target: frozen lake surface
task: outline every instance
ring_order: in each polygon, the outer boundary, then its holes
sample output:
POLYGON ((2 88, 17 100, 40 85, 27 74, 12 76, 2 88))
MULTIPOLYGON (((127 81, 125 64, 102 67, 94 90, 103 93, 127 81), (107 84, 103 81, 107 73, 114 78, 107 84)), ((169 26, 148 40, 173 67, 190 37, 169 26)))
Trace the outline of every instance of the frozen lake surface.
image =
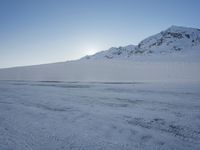
POLYGON ((43 82, 11 81, 0 81, 0 150, 95 150, 160 150, 200 150, 200 83, 122 83, 108 82, 104 83, 92 82, 43 82))

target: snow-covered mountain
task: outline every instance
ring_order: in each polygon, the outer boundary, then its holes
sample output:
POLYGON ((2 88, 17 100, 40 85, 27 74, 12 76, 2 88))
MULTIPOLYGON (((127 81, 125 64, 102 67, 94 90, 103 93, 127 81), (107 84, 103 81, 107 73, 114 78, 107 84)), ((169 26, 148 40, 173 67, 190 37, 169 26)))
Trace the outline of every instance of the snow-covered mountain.
POLYGON ((118 47, 111 47, 110 49, 96 53, 96 54, 89 56, 88 55, 80 59, 100 59, 104 58, 108 59, 119 58, 126 58, 130 56, 133 50, 134 51, 136 47, 135 45, 127 45, 129 46, 121 47, 122 46, 118 47))
POLYGON ((123 47, 113 47, 108 50, 97 53, 91 56, 85 56, 79 60, 48 64, 21 67, 17 67, 4 69, 0 69, 0 80, 18 80, 51 81, 85 81, 116 82, 152 82, 156 81, 163 82, 200 82, 200 30, 191 28, 173 26, 161 32, 142 41, 136 46, 130 45, 123 47))
POLYGON ((142 55, 165 54, 175 53, 182 52, 186 52, 186 54, 188 50, 196 49, 200 49, 200 29, 191 28, 176 26, 171 26, 171 27, 159 33, 149 37, 140 42, 138 45, 134 46, 135 45, 130 45, 123 47, 113 47, 105 51, 102 51, 97 53, 93 55, 83 57, 81 60, 86 60, 91 59, 89 60, 104 59, 125 59, 134 58, 134 56, 142 55))

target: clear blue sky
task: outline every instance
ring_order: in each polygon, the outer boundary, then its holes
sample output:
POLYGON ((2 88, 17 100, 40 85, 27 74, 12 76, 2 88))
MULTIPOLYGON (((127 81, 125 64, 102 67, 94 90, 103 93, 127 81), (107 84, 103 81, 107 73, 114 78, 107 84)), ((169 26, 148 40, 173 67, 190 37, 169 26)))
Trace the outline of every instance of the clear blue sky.
POLYGON ((98 51, 107 49, 112 46, 122 46, 130 44, 138 44, 139 41, 146 37, 161 31, 172 25, 186 26, 191 27, 200 28, 200 0, 0 0, 0 68, 6 67, 37 64, 63 61, 80 58, 85 55, 94 53, 98 51))

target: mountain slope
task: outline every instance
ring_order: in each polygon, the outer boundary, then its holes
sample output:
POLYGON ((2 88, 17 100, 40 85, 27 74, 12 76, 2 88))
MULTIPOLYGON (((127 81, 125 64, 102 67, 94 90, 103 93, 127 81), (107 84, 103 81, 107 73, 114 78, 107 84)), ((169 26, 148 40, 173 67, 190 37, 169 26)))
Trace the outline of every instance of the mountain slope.
POLYGON ((134 45, 127 45, 129 46, 121 47, 122 46, 118 47, 111 47, 110 49, 103 51, 97 53, 91 56, 86 56, 80 59, 100 59, 104 58, 109 59, 113 59, 126 58, 130 56, 131 52, 135 50, 136 46, 134 45))
POLYGON ((200 49, 200 29, 191 28, 175 26, 171 26, 171 27, 159 33, 149 37, 140 42, 138 45, 134 46, 135 45, 130 45, 123 47, 113 47, 108 50, 96 53, 96 54, 90 56, 86 56, 80 59, 82 60, 86 60, 90 59, 94 60, 99 59, 125 59, 134 58, 135 56, 142 55, 165 54, 175 53, 182 52, 186 53, 191 50, 196 49, 200 49))

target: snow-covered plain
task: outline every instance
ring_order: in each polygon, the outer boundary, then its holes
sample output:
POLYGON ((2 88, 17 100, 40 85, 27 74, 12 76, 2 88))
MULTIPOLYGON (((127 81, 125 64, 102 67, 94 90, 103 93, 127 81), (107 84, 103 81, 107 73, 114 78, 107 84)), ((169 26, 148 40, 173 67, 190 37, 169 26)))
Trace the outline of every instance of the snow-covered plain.
POLYGON ((139 82, 71 82, 39 81, 0 81, 0 150, 57 150, 118 150, 155 150, 159 149, 166 150, 200 150, 200 86, 199 82, 193 83, 182 83, 178 82, 170 83, 153 82, 149 83, 139 82))
POLYGON ((91 56, 86 56, 78 60, 65 62, 40 65, 0 69, 0 150, 112 150, 200 150, 200 29, 172 26, 166 30, 145 39, 137 45, 130 45, 123 47, 113 47, 108 50, 97 53, 91 56))
POLYGON ((135 62, 137 61, 115 60, 93 60, 68 62, 64 62, 51 64, 41 65, 22 67, 11 68, 5 69, 0 69, 0 80, 20 80, 43 81, 77 81, 92 82, 90 81, 105 82, 140 82, 200 82, 200 62, 186 61, 173 61, 173 57, 171 57, 171 61, 164 62, 160 61, 150 61, 144 62, 146 61, 141 61, 135 62))

